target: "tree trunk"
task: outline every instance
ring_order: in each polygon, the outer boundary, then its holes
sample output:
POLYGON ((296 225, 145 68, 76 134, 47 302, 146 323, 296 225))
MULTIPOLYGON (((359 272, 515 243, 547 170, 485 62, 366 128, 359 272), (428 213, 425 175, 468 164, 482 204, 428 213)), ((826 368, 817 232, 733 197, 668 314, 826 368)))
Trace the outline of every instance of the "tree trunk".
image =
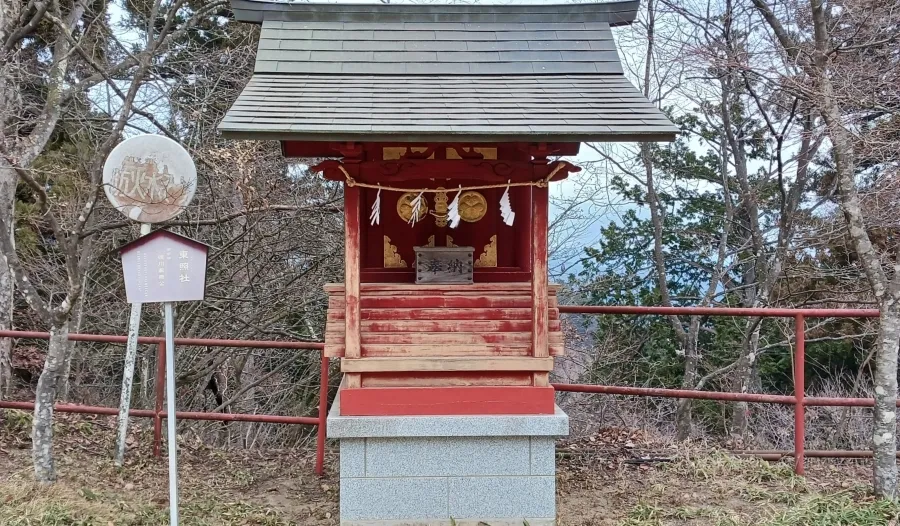
MULTIPOLYGON (((676 439, 680 441, 688 440, 692 434, 692 410, 693 400, 688 398, 683 398, 677 400, 676 419, 676 439)), ((698 365, 699 361, 696 342, 692 341, 685 347, 684 364, 684 374, 681 386, 684 389, 695 389, 698 378, 698 365)))
POLYGON ((874 490, 876 495, 892 500, 897 498, 898 472, 896 458, 897 447, 895 436, 896 432, 898 348, 900 344, 900 302, 888 297, 882 306, 874 378, 875 391, 873 448, 874 452, 874 490))
POLYGON ((40 484, 48 484, 56 481, 56 475, 52 450, 53 442, 53 411, 61 375, 65 360, 65 355, 69 348, 68 342, 69 320, 65 318, 63 322, 54 324, 51 328, 49 344, 44 366, 37 385, 32 432, 32 453, 36 479, 40 484))
POLYGON ((149 391, 150 379, 150 370, 151 356, 148 352, 144 352, 140 359, 141 365, 139 379, 139 385, 140 401, 141 405, 146 406, 151 405, 150 390, 149 391))
MULTIPOLYGON (((734 375, 734 382, 733 391, 745 394, 753 391, 755 387, 755 378, 758 370, 756 366, 758 345, 760 335, 761 321, 757 318, 749 318, 747 330, 752 331, 744 340, 734 375)), ((731 429, 730 434, 734 447, 743 449, 750 444, 749 410, 749 402, 737 402, 732 405, 731 429)))
MULTIPOLYGON (((71 339, 68 343, 61 380, 59 399, 66 402, 70 401, 70 381, 72 361, 77 349, 77 342, 71 339)), ((82 326, 84 310, 84 300, 87 284, 87 275, 86 275, 82 282, 82 293, 75 304, 74 313, 75 322, 73 327, 76 334, 80 332, 82 326)))
MULTIPOLYGON (((234 393, 240 393, 246 384, 253 384, 258 375, 256 369, 254 351, 253 349, 248 349, 247 353, 243 356, 237 367, 234 388, 234 393)), ((256 414, 256 387, 250 387, 241 395, 242 399, 236 403, 243 413, 256 414)), ((244 449, 248 448, 250 443, 249 438, 254 426, 253 422, 248 422, 240 425, 240 447, 244 449)))
MULTIPOLYGON (((896 419, 898 348, 900 341, 900 292, 896 291, 882 265, 881 256, 869 237, 857 187, 857 167, 854 147, 855 137, 842 121, 845 109, 841 106, 830 76, 829 68, 831 37, 829 33, 825 3, 812 0, 810 4, 813 24, 815 49, 812 65, 807 65, 806 70, 817 83, 818 98, 815 102, 825 122, 828 136, 832 143, 841 209, 846 221, 853 246, 879 304, 881 316, 874 379, 875 397, 873 447, 875 460, 873 473, 875 496, 894 500, 897 496, 896 419)), ((786 32, 782 29, 777 34, 784 42, 786 32)))
POLYGON ((683 441, 687 440, 691 437, 692 431, 692 400, 688 398, 682 398, 677 400, 676 413, 676 440, 683 441))
MULTIPOLYGON (((14 207, 17 176, 12 169, 3 167, 0 163, 0 218, 3 224, 10 225, 10 231, 0 233, 0 235, 8 235, 14 247, 14 207)), ((9 330, 13 328, 12 322, 14 301, 14 286, 12 273, 8 265, 4 262, 0 266, 0 330, 9 330)), ((12 340, 8 338, 0 338, 0 399, 9 397, 12 385, 12 373, 11 358, 12 340)), ((0 91, 4 87, 0 85, 0 91)), ((4 96, 0 92, 0 97, 4 96)))
POLYGON ((874 465, 873 474, 875 495, 882 498, 894 500, 897 496, 898 475, 896 453, 896 418, 898 347, 900 343, 900 296, 892 290, 891 283, 882 266, 881 257, 869 238, 856 185, 856 165, 850 132, 843 126, 839 109, 834 98, 833 88, 828 78, 824 76, 820 79, 823 94, 821 102, 822 112, 832 144, 837 174, 841 209, 844 215, 853 244, 880 308, 880 325, 874 377, 875 400, 873 436, 874 465))
MULTIPOLYGON (((9 71, 13 66, 10 54, 0 52, 0 144, 6 141, 4 130, 11 105, 10 100, 12 96, 9 71)), ((12 233, 12 219, 17 175, 0 160, 0 216, 7 220, 6 225, 10 225, 10 237, 12 233)), ((12 327, 13 276, 7 264, 3 263, 0 267, 0 329, 8 331, 12 327)), ((0 399, 9 397, 12 383, 11 360, 11 339, 3 337, 0 341, 0 399)), ((2 1, 0 5, 0 43, 5 41, 11 28, 11 22, 17 18, 20 3, 2 1)))

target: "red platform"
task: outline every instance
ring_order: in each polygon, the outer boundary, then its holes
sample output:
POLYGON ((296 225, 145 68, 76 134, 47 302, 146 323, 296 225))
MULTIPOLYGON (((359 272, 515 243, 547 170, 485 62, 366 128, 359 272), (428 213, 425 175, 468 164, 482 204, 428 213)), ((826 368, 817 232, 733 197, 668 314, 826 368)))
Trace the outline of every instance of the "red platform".
POLYGON ((553 414, 555 407, 555 390, 551 387, 488 386, 490 387, 426 387, 341 389, 341 416, 414 416, 437 415, 498 415, 553 414))
POLYGON ((345 286, 338 284, 325 286, 329 296, 325 356, 341 359, 341 369, 345 376, 341 391, 341 415, 352 416, 550 414, 554 413, 554 390, 549 385, 549 373, 553 368, 553 356, 562 354, 564 348, 556 298, 556 287, 548 287, 548 344, 543 357, 534 354, 531 285, 526 283, 485 283, 470 285, 361 284, 359 295, 360 314, 359 351, 353 355, 347 354, 345 286))

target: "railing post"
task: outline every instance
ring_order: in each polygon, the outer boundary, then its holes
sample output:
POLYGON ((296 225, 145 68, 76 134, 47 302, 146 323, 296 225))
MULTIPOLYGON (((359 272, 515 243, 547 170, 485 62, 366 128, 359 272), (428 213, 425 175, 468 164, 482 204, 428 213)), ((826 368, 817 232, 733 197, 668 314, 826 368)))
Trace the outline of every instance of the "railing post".
POLYGON ((153 456, 159 459, 161 452, 162 414, 163 410, 165 379, 166 346, 164 341, 158 342, 157 357, 157 368, 154 388, 155 392, 155 401, 153 421, 153 456))
POLYGON ((795 318, 795 342, 794 375, 795 414, 794 449, 795 473, 800 476, 804 475, 805 469, 805 318, 803 314, 797 314, 795 318))
POLYGON ((321 353, 320 393, 318 422, 317 431, 317 452, 315 468, 315 473, 320 476, 324 475, 324 464, 325 446, 327 427, 327 411, 329 384, 329 358, 325 356, 324 348, 321 353))

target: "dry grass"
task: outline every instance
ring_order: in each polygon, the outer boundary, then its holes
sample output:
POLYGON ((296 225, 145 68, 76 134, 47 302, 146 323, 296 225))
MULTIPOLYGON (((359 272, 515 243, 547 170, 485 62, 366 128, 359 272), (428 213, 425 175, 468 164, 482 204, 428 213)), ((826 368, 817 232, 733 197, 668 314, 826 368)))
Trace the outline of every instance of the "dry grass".
MULTIPOLYGON (((605 429, 600 433, 562 445, 558 462, 558 509, 560 526, 896 526, 897 504, 873 500, 868 494, 868 466, 859 463, 810 462, 808 478, 795 478, 788 464, 735 458, 724 453, 668 444, 643 433, 624 429, 605 429), (672 461, 633 464, 651 451, 672 461)), ((66 416, 59 419, 57 453, 60 481, 48 489, 32 484, 25 430, 28 416, 20 414, 7 417, 0 430, 0 526, 145 526, 168 524, 166 463, 152 459, 146 447, 134 447, 124 468, 116 468, 110 460, 113 425, 105 419, 66 416)), ((187 440, 180 444, 181 512, 184 526, 243 525, 299 525, 332 526, 338 524, 336 452, 329 452, 329 475, 324 480, 312 475, 312 451, 271 451, 264 454, 212 449, 187 440)), ((149 444, 145 431, 135 431, 134 444, 149 444)))
MULTIPOLYGON (((129 440, 132 444, 123 467, 116 467, 112 461, 114 427, 112 419, 57 414, 56 435, 57 483, 49 487, 38 487, 33 482, 26 428, 28 415, 8 410, 0 424, 0 526, 144 526, 168 524, 168 487, 166 462, 151 457, 149 432, 136 426, 129 440)), ((305 450, 254 452, 217 450, 188 439, 179 442, 180 515, 183 526, 292 525, 332 526, 337 524, 337 482, 334 475, 321 479, 313 474, 313 451, 305 450)))
POLYGON ((883 526, 896 523, 900 508, 897 504, 870 498, 855 466, 844 467, 822 464, 814 467, 812 476, 805 478, 795 477, 787 464, 769 464, 758 460, 738 459, 723 453, 702 454, 685 452, 684 457, 663 467, 644 471, 640 477, 621 474, 609 485, 613 490, 594 488, 570 489, 569 499, 578 498, 586 507, 571 515, 572 510, 560 509, 562 524, 569 526, 592 526, 596 525, 639 526, 688 525, 707 526, 883 526), (607 510, 590 510, 586 503, 598 500, 598 494, 606 494, 607 510), (610 510, 622 510, 617 513, 603 514, 610 510))
POLYGON ((688 445, 674 446, 637 431, 605 430, 595 435, 564 445, 558 473, 559 515, 561 525, 568 526, 845 526, 896 526, 900 507, 893 503, 873 499, 869 494, 869 465, 853 462, 809 461, 805 478, 795 476, 788 462, 768 463, 760 460, 737 458, 724 452, 688 445), (650 451, 672 461, 632 464, 649 456, 650 451))
MULTIPOLYGON (((93 490, 87 487, 77 490, 71 485, 64 483, 48 488, 38 487, 32 483, 3 485, 4 502, 0 510, 0 524, 7 526, 99 526, 112 524, 127 526, 154 526, 168 523, 168 511, 164 503, 130 491, 93 490)), ((186 525, 246 525, 279 526, 297 523, 285 519, 277 509, 235 501, 220 501, 211 496, 204 498, 189 498, 180 506, 181 522, 186 525)))

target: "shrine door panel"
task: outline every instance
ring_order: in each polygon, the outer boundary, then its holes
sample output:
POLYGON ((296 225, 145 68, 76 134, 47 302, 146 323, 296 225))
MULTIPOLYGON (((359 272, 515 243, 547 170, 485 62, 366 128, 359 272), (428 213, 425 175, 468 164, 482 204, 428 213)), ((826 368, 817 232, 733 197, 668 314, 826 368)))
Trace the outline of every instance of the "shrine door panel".
MULTIPOLYGON (((364 253, 362 259, 364 270, 412 272, 415 259, 413 248, 417 246, 473 246, 475 260, 482 260, 475 272, 505 269, 528 270, 528 262, 530 222, 530 188, 510 188, 511 203, 517 217, 511 227, 502 221, 499 204, 504 189, 488 189, 476 191, 478 195, 467 195, 461 202, 461 216, 469 220, 462 220, 456 229, 452 229, 437 217, 445 214, 444 208, 455 196, 453 189, 446 193, 446 203, 441 203, 443 197, 433 193, 423 194, 428 210, 421 209, 426 215, 413 225, 406 221, 411 210, 410 201, 416 196, 407 194, 398 210, 398 203, 404 193, 381 191, 380 224, 371 226, 369 218, 378 190, 363 189, 363 234, 362 245, 364 253)), ((480 184, 476 181, 457 181, 456 185, 470 186, 480 184)), ((422 186, 435 183, 429 181, 418 183, 422 186)), ((418 186, 416 182, 409 182, 410 187, 418 186)))

